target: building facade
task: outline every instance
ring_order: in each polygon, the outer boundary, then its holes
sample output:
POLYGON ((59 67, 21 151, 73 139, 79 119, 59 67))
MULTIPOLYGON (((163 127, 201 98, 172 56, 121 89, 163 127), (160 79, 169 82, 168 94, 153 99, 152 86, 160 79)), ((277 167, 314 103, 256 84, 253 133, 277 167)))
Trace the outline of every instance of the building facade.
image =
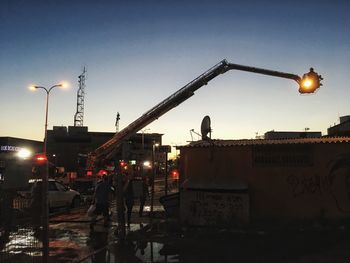
POLYGON ((0 137, 0 152, 5 153, 18 152, 20 149, 25 148, 29 150, 33 153, 38 153, 42 152, 43 148, 43 142, 28 139, 11 137, 0 137))
POLYGON ((43 143, 38 141, 30 140, 21 138, 9 137, 0 137, 0 189, 19 189, 27 185, 28 181, 32 174, 32 155, 43 152, 43 143), (23 158, 17 154, 25 148, 28 152, 27 158, 23 158))
POLYGON ((329 128, 328 129, 327 131, 329 136, 350 136, 350 115, 346 115, 348 116, 344 116, 340 117, 340 123, 329 128))
MULTIPOLYGON (((63 126, 54 126, 52 130, 48 130, 47 151, 49 160, 58 167, 61 167, 65 172, 72 173, 76 173, 76 176, 83 176, 85 172, 87 154, 91 152, 113 137, 114 132, 89 132, 87 127, 77 127, 71 126, 67 127, 63 126)), ((162 144, 162 134, 154 133, 137 133, 130 137, 130 139, 124 142, 122 149, 119 154, 118 159, 133 160, 140 162, 145 159, 151 159, 153 146, 155 143, 162 144)))
POLYGON ((314 138, 321 137, 323 133, 319 132, 301 131, 269 131, 264 134, 264 139, 285 139, 304 138, 314 138))

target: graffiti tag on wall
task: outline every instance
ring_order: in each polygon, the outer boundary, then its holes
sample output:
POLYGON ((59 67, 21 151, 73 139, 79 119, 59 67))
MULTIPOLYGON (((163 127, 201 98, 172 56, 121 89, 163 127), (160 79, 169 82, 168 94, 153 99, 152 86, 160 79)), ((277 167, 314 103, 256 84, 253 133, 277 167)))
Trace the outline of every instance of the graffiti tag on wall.
POLYGON ((295 175, 291 175, 287 177, 287 182, 290 186, 294 197, 298 197, 302 195, 311 194, 318 194, 316 195, 329 194, 331 191, 331 181, 329 177, 328 176, 324 177, 318 176, 320 175, 314 174, 316 175, 301 175, 297 176, 295 175))
POLYGON ((341 155, 334 159, 329 165, 329 169, 327 173, 321 176, 317 174, 291 175, 287 177, 287 183, 291 190, 294 197, 297 198, 309 195, 316 195, 329 196, 335 201, 335 205, 338 209, 340 211, 344 213, 350 213, 350 155, 346 154, 345 155, 341 155))
POLYGON ((219 193, 207 192, 203 192, 198 191, 194 192, 187 192, 187 197, 186 199, 188 207, 188 213, 187 217, 193 224, 208 225, 224 224, 225 225, 234 223, 240 221, 247 221, 249 214, 249 209, 248 194, 219 193))

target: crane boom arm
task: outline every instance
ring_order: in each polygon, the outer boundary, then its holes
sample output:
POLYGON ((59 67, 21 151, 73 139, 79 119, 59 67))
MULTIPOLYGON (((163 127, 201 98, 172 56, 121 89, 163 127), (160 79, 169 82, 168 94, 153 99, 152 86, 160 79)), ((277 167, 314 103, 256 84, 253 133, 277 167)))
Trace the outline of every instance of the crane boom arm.
POLYGON ((170 110, 183 102, 193 95, 195 91, 220 74, 226 71, 228 64, 226 60, 223 60, 199 76, 158 104, 146 112, 141 116, 133 122, 119 132, 115 134, 112 138, 102 145, 95 150, 95 155, 97 159, 99 159, 104 156, 110 157, 112 151, 119 146, 123 141, 128 139, 134 134, 170 110))
POLYGON ((167 112, 191 97, 194 93, 197 90, 219 75, 233 69, 238 70, 247 71, 260 74, 292 79, 299 83, 300 79, 299 75, 275 71, 252 67, 229 63, 224 59, 177 91, 155 106, 146 112, 141 116, 119 132, 115 134, 112 138, 95 150, 93 154, 96 160, 104 158, 111 159, 115 151, 121 144, 125 140, 129 139, 134 134, 167 112))

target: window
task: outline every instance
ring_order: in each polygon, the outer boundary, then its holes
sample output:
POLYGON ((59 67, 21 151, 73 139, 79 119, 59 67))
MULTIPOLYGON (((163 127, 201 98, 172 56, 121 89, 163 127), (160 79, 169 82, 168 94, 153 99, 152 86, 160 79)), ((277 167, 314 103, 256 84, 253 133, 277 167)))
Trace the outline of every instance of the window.
POLYGON ((253 166, 260 167, 304 167, 313 165, 313 155, 312 146, 304 144, 303 145, 297 144, 292 144, 288 145, 261 145, 253 146, 252 150, 252 154, 253 166))

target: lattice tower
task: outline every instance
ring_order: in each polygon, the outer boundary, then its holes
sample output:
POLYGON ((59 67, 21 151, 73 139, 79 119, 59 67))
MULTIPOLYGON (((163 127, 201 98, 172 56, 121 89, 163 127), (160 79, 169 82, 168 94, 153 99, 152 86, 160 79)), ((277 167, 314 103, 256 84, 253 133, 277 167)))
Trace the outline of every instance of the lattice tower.
POLYGON ((84 66, 83 73, 77 78, 79 78, 78 83, 79 83, 79 87, 77 93, 77 109, 74 118, 74 126, 83 126, 84 110, 85 89, 86 72, 87 72, 85 67, 84 66))

